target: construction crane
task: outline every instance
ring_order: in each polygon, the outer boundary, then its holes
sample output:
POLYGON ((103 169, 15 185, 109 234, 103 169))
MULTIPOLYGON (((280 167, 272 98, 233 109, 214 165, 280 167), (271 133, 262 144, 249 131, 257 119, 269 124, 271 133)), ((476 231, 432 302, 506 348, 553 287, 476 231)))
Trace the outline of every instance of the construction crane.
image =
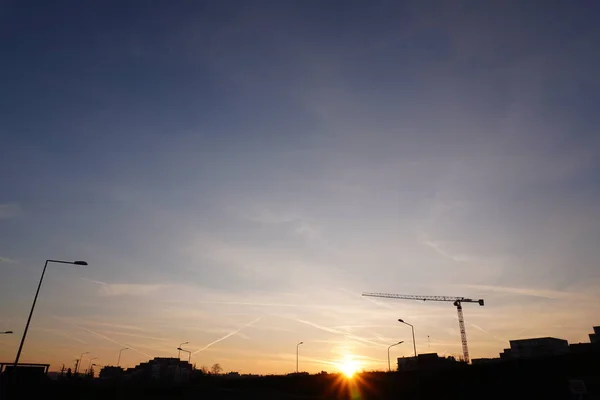
POLYGON ((457 309, 459 325, 461 336, 463 354, 465 362, 469 363, 470 361, 468 350, 466 333, 462 308, 462 303, 479 303, 480 306, 484 306, 484 299, 475 300, 469 298, 461 297, 435 296, 404 295, 383 293, 363 293, 362 296, 385 298, 430 301, 441 301, 452 302, 457 309))

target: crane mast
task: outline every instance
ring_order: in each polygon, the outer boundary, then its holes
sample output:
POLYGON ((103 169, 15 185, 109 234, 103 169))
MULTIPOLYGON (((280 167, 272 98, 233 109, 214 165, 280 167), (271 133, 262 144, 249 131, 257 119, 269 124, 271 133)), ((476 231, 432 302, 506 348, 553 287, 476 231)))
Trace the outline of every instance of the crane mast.
POLYGON ((367 292, 362 294, 363 296, 396 299, 416 300, 427 301, 440 301, 453 302, 453 304, 457 309, 458 318, 461 337, 462 347, 464 360, 469 364, 470 360, 468 349, 466 333, 462 308, 462 303, 477 303, 482 307, 484 304, 484 300, 480 299, 476 300, 468 298, 462 297, 438 296, 401 295, 397 294, 381 293, 371 293, 367 292))

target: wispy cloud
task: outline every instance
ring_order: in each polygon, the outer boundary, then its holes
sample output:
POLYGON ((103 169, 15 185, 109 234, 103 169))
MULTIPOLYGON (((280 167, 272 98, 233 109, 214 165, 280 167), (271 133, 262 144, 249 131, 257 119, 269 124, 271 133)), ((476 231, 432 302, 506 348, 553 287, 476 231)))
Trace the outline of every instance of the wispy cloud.
POLYGON ((258 224, 271 225, 287 225, 291 231, 308 240, 317 240, 321 238, 321 233, 313 221, 294 211, 285 211, 277 212, 273 210, 273 207, 261 206, 257 206, 247 211, 244 211, 237 208, 233 208, 241 217, 247 220, 258 224))
POLYGON ((422 243, 435 251, 437 253, 446 258, 455 262, 467 262, 470 260, 466 255, 456 254, 448 250, 440 243, 427 238, 423 238, 422 243))
POLYGON ((22 214, 22 209, 19 204, 15 203, 6 203, 4 204, 0 204, 0 219, 6 219, 16 217, 22 214))
POLYGON ((141 296, 151 294, 165 288, 169 285, 155 284, 109 284, 101 287, 100 294, 104 296, 141 296))
POLYGON ((0 263, 15 264, 17 263, 17 261, 10 258, 0 256, 0 263))
POLYGON ((79 279, 87 282, 94 283, 99 285, 108 286, 109 284, 105 282, 96 280, 89 279, 84 277, 80 277, 79 279))
POLYGON ((504 338, 497 337, 497 336, 491 333, 486 330, 475 324, 470 323, 469 325, 482 332, 486 334, 496 340, 503 343, 507 343, 508 341, 508 339, 504 338))
POLYGON ((310 321, 299 319, 295 319, 295 321, 308 325, 326 332, 344 336, 348 338, 368 344, 380 347, 384 346, 383 344, 375 342, 363 337, 358 336, 333 328, 320 325, 310 321))
POLYGON ((247 207, 230 207, 234 212, 243 218, 250 221, 263 224, 274 224, 272 225, 291 223, 300 220, 300 215, 294 212, 274 212, 272 207, 262 206, 256 206, 251 208, 247 207))
POLYGON ((123 348, 127 347, 131 350, 132 350, 149 358, 151 360, 152 356, 133 347, 129 344, 122 343, 108 337, 85 327, 77 326, 80 329, 88 332, 94 335, 110 342, 118 345, 122 347, 123 348))
POLYGON ((466 284, 464 285, 455 285, 467 289, 488 292, 494 292, 507 294, 511 294, 550 299, 579 299, 581 300, 590 299, 590 297, 583 293, 579 293, 546 289, 528 288, 485 285, 466 284))
POLYGON ((146 331, 146 329, 140 326, 134 325, 114 323, 112 322, 103 321, 91 318, 79 318, 59 316, 52 316, 56 319, 70 324, 75 324, 89 326, 101 327, 105 327, 113 329, 117 329, 133 331, 146 331))
POLYGON ((123 336, 135 338, 140 339, 149 339, 153 341, 169 341, 170 339, 164 337, 160 337, 145 335, 134 333, 115 331, 104 331, 101 333, 108 334, 115 336, 123 336))
POLYGON ((85 281, 99 285, 100 285, 99 294, 103 296, 141 296, 150 294, 163 289, 169 288, 171 285, 157 284, 146 284, 124 283, 108 283, 101 281, 84 278, 79 278, 85 281))
POLYGON ((209 348, 215 344, 220 342, 238 333, 245 328, 251 326, 257 322, 262 318, 260 317, 259 317, 254 320, 235 330, 216 340, 208 344, 202 348, 192 353, 192 354, 196 354, 209 348))
POLYGON ((87 342, 82 339, 64 331, 64 330, 48 328, 44 328, 40 327, 41 328, 35 328, 35 330, 46 332, 61 336, 71 340, 74 340, 78 342, 83 344, 87 344, 87 342))

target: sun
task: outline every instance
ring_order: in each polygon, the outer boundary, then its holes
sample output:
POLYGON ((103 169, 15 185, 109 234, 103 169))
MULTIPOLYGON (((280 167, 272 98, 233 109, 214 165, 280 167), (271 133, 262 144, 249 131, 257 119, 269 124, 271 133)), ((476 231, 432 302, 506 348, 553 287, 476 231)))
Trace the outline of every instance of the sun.
POLYGON ((348 356, 345 360, 341 361, 338 365, 338 367, 340 370, 346 377, 351 378, 353 377, 355 373, 359 370, 359 365, 356 361, 349 357, 348 356))

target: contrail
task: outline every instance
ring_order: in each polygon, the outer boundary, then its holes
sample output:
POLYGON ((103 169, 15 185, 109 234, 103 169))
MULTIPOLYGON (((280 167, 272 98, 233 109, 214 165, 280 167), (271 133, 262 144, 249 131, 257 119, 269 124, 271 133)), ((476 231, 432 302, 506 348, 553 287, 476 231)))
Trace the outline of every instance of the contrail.
POLYGON ((324 331, 331 333, 342 335, 348 338, 365 343, 373 345, 380 347, 385 345, 383 345, 370 340, 335 329, 319 325, 310 321, 298 319, 295 319, 295 321, 305 324, 324 331))
POLYGON ((213 345, 228 338, 229 337, 238 333, 243 329, 248 327, 259 321, 262 317, 259 317, 254 320, 248 323, 236 330, 208 344, 202 348, 192 353, 192 355, 194 355, 198 353, 207 349, 213 345))
POLYGON ((99 337, 118 345, 122 347, 126 347, 147 357, 152 360, 152 356, 149 355, 141 351, 136 349, 129 345, 123 344, 109 338, 99 333, 93 331, 89 329, 83 327, 77 326, 78 328, 86 331, 99 337))
POLYGON ((83 344, 88 344, 85 341, 77 337, 70 335, 67 333, 63 331, 57 329, 43 328, 37 328, 36 330, 44 331, 68 338, 72 340, 75 340, 83 344))
POLYGON ((496 340, 501 341, 499 342, 505 343, 509 341, 510 340, 500 338, 485 330, 479 326, 471 323, 469 325, 481 331, 490 336, 496 340))

